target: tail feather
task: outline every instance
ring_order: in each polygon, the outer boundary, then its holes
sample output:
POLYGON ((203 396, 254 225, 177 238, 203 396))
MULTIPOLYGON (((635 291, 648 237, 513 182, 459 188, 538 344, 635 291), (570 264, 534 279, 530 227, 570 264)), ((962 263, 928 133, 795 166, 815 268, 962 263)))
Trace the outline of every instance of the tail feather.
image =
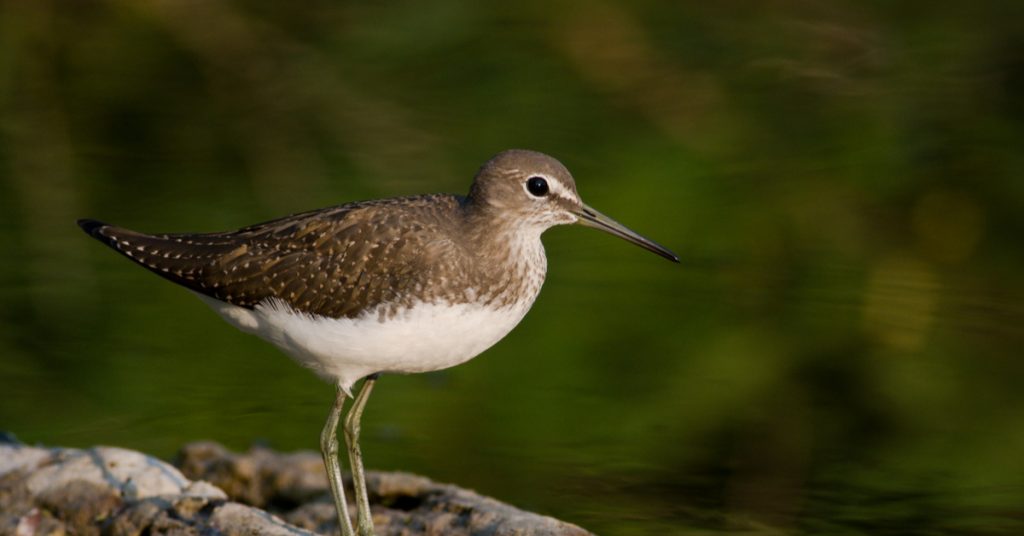
POLYGON ((114 226, 92 219, 80 219, 77 223, 86 233, 142 266, 162 277, 201 293, 208 294, 209 292, 203 279, 203 270, 213 262, 239 245, 234 241, 221 236, 211 240, 199 234, 161 235, 150 235, 114 226))
POLYGON ((77 220, 77 224, 88 234, 96 238, 101 238, 100 232, 102 228, 107 226, 107 224, 97 220, 84 218, 77 220))

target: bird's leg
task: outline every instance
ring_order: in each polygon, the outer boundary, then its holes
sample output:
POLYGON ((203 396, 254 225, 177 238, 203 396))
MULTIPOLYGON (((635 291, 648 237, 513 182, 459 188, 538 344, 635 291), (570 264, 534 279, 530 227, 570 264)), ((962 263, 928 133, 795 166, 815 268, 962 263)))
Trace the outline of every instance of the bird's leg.
POLYGON ((321 452, 335 504, 342 536, 354 536, 353 530, 347 508, 339 460, 337 456, 338 450, 337 428, 344 402, 347 395, 339 384, 335 400, 320 437, 321 452))
POLYGON ((344 428, 353 478, 353 484, 357 508, 357 528, 359 536, 374 536, 374 529, 369 504, 365 478, 359 441, 361 415, 379 374, 373 374, 366 378, 345 420, 344 428))

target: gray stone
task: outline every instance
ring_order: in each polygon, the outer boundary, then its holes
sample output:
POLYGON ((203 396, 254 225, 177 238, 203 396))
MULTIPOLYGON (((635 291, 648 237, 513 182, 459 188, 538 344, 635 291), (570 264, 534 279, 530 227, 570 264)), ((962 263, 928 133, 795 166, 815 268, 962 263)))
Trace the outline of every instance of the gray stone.
POLYGON ((257 508, 237 503, 227 503, 215 510, 210 521, 210 526, 229 536, 239 536, 257 534, 269 536, 311 536, 315 534, 287 523, 281 519, 257 508))
MULTIPOLYGON (((26 482, 31 494, 38 495, 67 487, 71 482, 88 482, 100 487, 115 490, 119 495, 129 499, 139 499, 153 496, 181 494, 184 488, 191 483, 176 468, 158 459, 133 451, 111 447, 94 447, 86 450, 68 449, 56 449, 47 451, 51 457, 34 471, 26 482)), ((39 462, 35 457, 26 456, 30 464, 39 462)), ((21 450, 33 448, 22 446, 21 450)), ((4 452, 0 451, 1 458, 4 452)))
MULTIPOLYGON (((467 535, 512 536, 585 535, 590 534, 579 527, 548 517, 524 511, 457 486, 437 483, 423 477, 406 473, 367 471, 367 484, 377 536, 458 534, 467 535)), ((232 499, 246 498, 245 503, 270 509, 295 526, 324 533, 338 533, 336 515, 331 501, 320 455, 310 451, 282 454, 258 446, 244 453, 232 453, 215 443, 203 442, 186 445, 179 454, 176 463, 189 478, 207 480, 224 490, 235 490, 232 499)), ((349 512, 356 512, 351 504, 349 512)))
MULTIPOLYGON (((259 447, 244 453, 233 453, 216 444, 206 442, 187 445, 178 456, 178 468, 142 453, 110 446, 86 449, 51 449, 0 442, 0 535, 30 536, 67 534, 124 536, 159 535, 241 535, 312 536, 315 532, 338 534, 337 522, 319 455, 311 452, 283 454, 259 447)), ((582 528, 525 511, 463 489, 406 473, 368 472, 368 484, 377 535, 470 535, 511 536, 588 535, 582 528)))

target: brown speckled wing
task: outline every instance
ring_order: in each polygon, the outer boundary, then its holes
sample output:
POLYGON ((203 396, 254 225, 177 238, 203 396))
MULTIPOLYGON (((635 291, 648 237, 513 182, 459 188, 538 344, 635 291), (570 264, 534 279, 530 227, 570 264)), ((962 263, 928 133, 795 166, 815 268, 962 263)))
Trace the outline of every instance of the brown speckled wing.
POLYGON ((299 214, 224 233, 148 235, 88 220, 78 222, 85 231, 154 273, 199 293, 248 309, 274 297, 302 312, 336 318, 356 316, 383 303, 393 306, 380 313, 384 315, 419 297, 423 299, 449 298, 441 285, 429 284, 441 271, 454 275, 470 266, 466 252, 450 239, 459 219, 461 198, 453 196, 422 196, 350 204, 299 214))

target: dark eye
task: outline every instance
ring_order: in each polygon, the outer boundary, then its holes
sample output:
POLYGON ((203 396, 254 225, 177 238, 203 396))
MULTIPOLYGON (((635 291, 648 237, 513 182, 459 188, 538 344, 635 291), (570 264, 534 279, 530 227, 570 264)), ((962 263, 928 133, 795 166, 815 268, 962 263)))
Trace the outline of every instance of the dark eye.
POLYGON ((528 179, 526 186, 528 191, 533 195, 537 197, 541 197, 547 194, 549 190, 548 183, 544 178, 535 176, 528 179))

